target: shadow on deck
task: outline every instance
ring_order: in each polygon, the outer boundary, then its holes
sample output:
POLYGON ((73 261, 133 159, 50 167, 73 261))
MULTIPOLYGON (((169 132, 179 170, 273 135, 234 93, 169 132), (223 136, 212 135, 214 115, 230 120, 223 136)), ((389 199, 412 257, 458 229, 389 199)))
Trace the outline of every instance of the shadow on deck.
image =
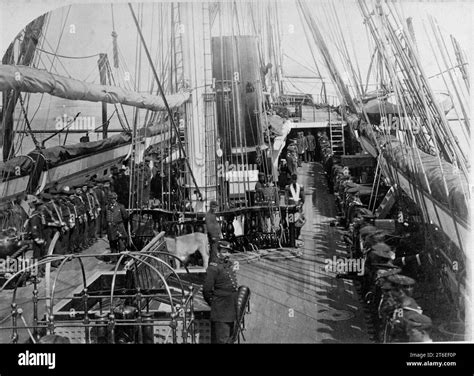
POLYGON ((365 343, 370 342, 364 320, 364 313, 358 298, 355 287, 351 281, 336 279, 334 273, 325 270, 326 260, 334 256, 345 257, 345 248, 340 236, 330 224, 335 218, 336 211, 333 196, 327 192, 326 179, 321 165, 317 163, 308 163, 299 168, 299 182, 305 186, 306 198, 304 208, 307 221, 302 229, 300 239, 304 240, 301 257, 284 261, 272 261, 266 260, 240 265, 239 282, 251 288, 251 314, 247 316, 245 336, 248 343, 365 343))

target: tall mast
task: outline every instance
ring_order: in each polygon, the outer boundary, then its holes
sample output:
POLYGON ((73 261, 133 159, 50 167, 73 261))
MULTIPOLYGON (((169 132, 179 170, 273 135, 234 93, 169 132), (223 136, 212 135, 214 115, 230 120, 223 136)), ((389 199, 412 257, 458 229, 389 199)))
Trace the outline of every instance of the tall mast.
MULTIPOLYGON (((99 70, 100 84, 102 85, 106 85, 107 83, 107 54, 103 53, 102 52, 99 56, 98 64, 99 70)), ((107 118, 107 104, 106 102, 102 102, 102 123, 103 127, 102 130, 102 134, 103 140, 107 138, 108 125, 107 118)))
MULTIPOLYGON (((152 59, 148 48, 146 44, 139 24, 131 3, 128 3, 131 13, 144 49, 155 79, 158 85, 158 88, 168 113, 171 124, 174 130, 176 135, 179 135, 179 130, 176 124, 174 117, 167 100, 160 80, 157 73, 154 63, 152 59)), ((183 155, 186 162, 186 164, 190 171, 190 174, 198 194, 201 194, 200 189, 192 170, 189 165, 189 161, 187 157, 187 153, 179 137, 177 137, 178 144, 179 148, 183 155)))

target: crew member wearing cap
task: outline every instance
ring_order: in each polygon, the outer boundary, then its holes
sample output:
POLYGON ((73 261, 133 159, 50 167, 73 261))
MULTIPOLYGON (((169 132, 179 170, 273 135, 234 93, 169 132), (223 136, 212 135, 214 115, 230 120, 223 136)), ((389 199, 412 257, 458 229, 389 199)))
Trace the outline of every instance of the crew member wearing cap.
POLYGON ((90 246, 97 240, 97 225, 99 213, 99 209, 100 209, 98 201, 93 189, 95 185, 91 182, 89 182, 86 187, 86 196, 88 201, 89 207, 89 227, 88 235, 90 246))
POLYGON ((258 203, 259 202, 263 201, 264 197, 263 190, 265 187, 265 175, 263 172, 259 172, 258 175, 258 181, 255 185, 255 199, 258 203))
POLYGON ((29 217, 27 224, 27 229, 30 234, 33 241, 33 258, 38 259, 46 254, 46 236, 45 232, 46 220, 42 208, 42 201, 33 196, 30 200, 30 205, 33 210, 29 217))
POLYGON ((96 223, 96 232, 97 236, 101 238, 103 236, 104 222, 105 222, 104 215, 107 199, 104 192, 104 186, 102 180, 96 180, 96 184, 92 189, 96 202, 97 206, 96 207, 97 216, 96 223))
POLYGON ((103 194, 103 199, 101 207, 102 228, 102 232, 106 233, 107 231, 107 227, 106 212, 108 201, 109 194, 112 192, 110 178, 107 177, 103 179, 103 186, 101 187, 103 194))
POLYGON ((130 180, 130 176, 125 175, 125 169, 117 170, 113 178, 111 185, 112 190, 117 194, 117 201, 125 207, 128 207, 129 203, 129 198, 130 186, 129 188, 130 180))
POLYGON ((387 244, 383 243, 378 243, 369 248, 368 250, 364 267, 364 276, 362 284, 362 290, 364 293, 364 295, 370 292, 374 292, 376 278, 378 269, 385 267, 385 269, 393 266, 392 261, 395 257, 395 254, 387 244))
POLYGON ((407 296, 403 296, 402 298, 397 300, 398 302, 397 310, 393 316, 392 330, 391 335, 393 341, 402 342, 408 342, 408 332, 407 323, 409 323, 406 318, 410 317, 414 314, 418 315, 422 315, 423 311, 416 301, 412 298, 407 296))
POLYGON ((296 205, 298 210, 295 216, 295 223, 299 223, 301 225, 295 226, 295 232, 296 230, 295 236, 297 240, 299 238, 302 226, 301 223, 305 224, 304 223, 304 215, 303 211, 304 197, 304 187, 297 182, 297 175, 293 174, 291 178, 292 182, 286 187, 286 198, 289 205, 296 205))
POLYGON ((309 162, 313 162, 315 161, 315 157, 316 141, 314 136, 310 131, 306 132, 306 136, 308 147, 308 160, 309 162))
POLYGON ((304 187, 298 183, 297 182, 297 176, 298 175, 294 174, 291 177, 291 184, 289 184, 286 188, 286 192, 287 198, 289 205, 303 205, 304 203, 304 187))
POLYGON ((79 242, 78 240, 76 228, 77 214, 77 210, 73 202, 72 197, 74 193, 68 186, 64 186, 62 190, 63 195, 64 199, 64 203, 67 208, 66 210, 69 215, 66 222, 67 222, 69 229, 69 241, 68 252, 70 253, 78 251, 77 246, 79 242))
POLYGON ((79 252, 86 249, 86 226, 87 220, 86 207, 82 195, 82 191, 80 186, 76 186, 74 194, 71 197, 71 199, 74 204, 76 209, 75 213, 76 217, 76 225, 75 227, 77 231, 75 236, 78 241, 76 249, 79 252))
POLYGON ((297 173, 297 157, 295 156, 295 152, 291 150, 288 148, 287 154, 286 158, 288 171, 290 175, 292 175, 297 173))
POLYGON ((58 240, 58 254, 66 254, 70 252, 70 232, 69 221, 71 213, 69 208, 66 202, 66 195, 61 191, 59 190, 54 193, 57 195, 56 198, 57 208, 59 212, 62 227, 61 230, 61 234, 58 240))
POLYGON ((90 201, 87 192, 88 189, 87 184, 82 184, 81 188, 79 189, 81 198, 84 205, 85 211, 84 218, 85 216, 84 236, 84 240, 85 248, 91 247, 90 230, 90 226, 94 226, 93 221, 92 210, 90 201))
POLYGON ((408 342, 433 342, 429 334, 429 330, 432 325, 432 320, 427 316, 413 311, 405 312, 403 319, 405 322, 405 329, 408 342))
POLYGON ((411 297, 413 295, 413 291, 416 281, 409 277, 401 274, 397 274, 388 277, 389 282, 391 282, 395 287, 393 295, 400 303, 405 296, 411 297))
POLYGON ((408 312, 415 312, 421 314, 422 310, 416 302, 411 296, 413 293, 413 287, 417 281, 407 276, 400 274, 395 274, 387 277, 386 279, 392 286, 391 295, 397 304, 393 314, 392 323, 391 340, 396 341, 408 341, 405 335, 405 331, 403 319, 404 315, 408 312))
POLYGON ((127 240, 128 236, 125 225, 128 220, 128 214, 125 209, 123 205, 117 202, 117 194, 113 192, 109 196, 109 203, 106 210, 107 228, 107 233, 111 251, 111 253, 115 253, 125 251, 126 249, 127 240))
MULTIPOLYGON (((381 296, 377 304, 378 311, 376 323, 379 329, 384 328, 389 322, 393 316, 394 311, 398 308, 398 303, 392 295, 393 285, 388 281, 386 277, 381 277, 377 282, 377 284, 380 289, 381 296)), ((389 274, 391 271, 388 271, 389 274)))
POLYGON ((209 263, 206 278, 203 287, 203 296, 205 300, 211 307, 211 343, 225 344, 230 342, 233 333, 235 322, 237 319, 237 297, 238 285, 236 273, 236 264, 229 259, 229 253, 231 246, 229 242, 222 240, 218 242, 218 248, 217 259, 209 263))
POLYGON ((298 165, 301 165, 302 162, 307 162, 305 157, 305 153, 308 148, 307 140, 304 136, 304 132, 298 132, 297 146, 299 159, 298 161, 298 165))
POLYGON ((49 193, 44 192, 39 195, 43 202, 41 209, 45 220, 44 233, 46 242, 45 245, 45 252, 47 253, 51 242, 55 232, 60 231, 62 227, 59 212, 56 205, 52 200, 53 196, 49 193))
POLYGON ((288 182, 289 178, 289 172, 288 165, 286 159, 281 159, 280 162, 278 176, 278 185, 279 189, 284 190, 288 182))

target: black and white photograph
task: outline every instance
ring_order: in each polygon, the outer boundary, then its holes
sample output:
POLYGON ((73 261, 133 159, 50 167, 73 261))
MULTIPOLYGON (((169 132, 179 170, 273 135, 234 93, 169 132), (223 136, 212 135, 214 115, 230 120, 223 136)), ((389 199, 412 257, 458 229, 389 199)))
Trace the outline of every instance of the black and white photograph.
MULTIPOLYGON (((470 1, 308 0, 148 1, 74 0, 0 0, 0 344, 29 345, 15 360, 19 367, 55 368, 55 356, 35 354, 35 345, 102 344, 364 344, 390 345, 470 343, 474 342, 473 253, 471 234, 471 99, 470 94, 474 4, 470 1)), ((444 369, 456 368, 456 352, 432 352, 411 353, 406 360, 444 369)))

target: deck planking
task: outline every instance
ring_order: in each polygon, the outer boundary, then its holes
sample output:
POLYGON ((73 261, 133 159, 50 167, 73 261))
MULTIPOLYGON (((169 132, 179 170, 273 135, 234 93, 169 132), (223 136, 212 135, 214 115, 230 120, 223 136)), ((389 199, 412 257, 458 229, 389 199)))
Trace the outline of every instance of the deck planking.
POLYGON ((319 163, 308 163, 299 168, 298 180, 305 188, 305 201, 304 208, 306 222, 302 229, 300 239, 304 240, 301 257, 288 260, 273 261, 266 259, 250 263, 241 263, 238 274, 240 284, 249 286, 251 290, 251 312, 246 318, 245 340, 249 343, 332 343, 347 342, 370 343, 365 324, 364 313, 353 282, 335 278, 335 274, 324 269, 326 258, 346 256, 345 245, 335 227, 331 227, 330 223, 335 220, 336 212, 333 195, 328 193, 323 168, 319 163))

